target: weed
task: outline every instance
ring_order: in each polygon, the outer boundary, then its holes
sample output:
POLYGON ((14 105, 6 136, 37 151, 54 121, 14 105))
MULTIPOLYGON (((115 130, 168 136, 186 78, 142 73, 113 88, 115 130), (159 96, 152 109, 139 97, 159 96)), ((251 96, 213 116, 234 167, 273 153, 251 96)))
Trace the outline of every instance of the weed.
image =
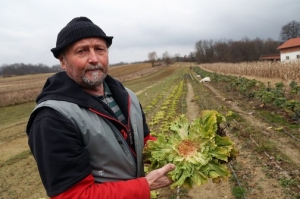
POLYGON ((272 150, 274 147, 272 143, 268 141, 266 141, 264 142, 257 147, 256 151, 260 153, 264 152, 268 152, 272 151, 272 150))
POLYGON ((293 185, 291 186, 296 185, 298 184, 297 180, 289 178, 283 177, 282 179, 281 177, 279 181, 282 186, 286 188, 291 187, 289 186, 293 185))
POLYGON ((233 113, 231 114, 226 117, 227 121, 231 121, 234 120, 241 122, 245 122, 245 118, 244 120, 240 115, 235 112, 231 112, 233 113))
POLYGON ((232 188, 232 193, 236 199, 242 199, 244 196, 246 192, 245 188, 238 186, 236 186, 232 188))
POLYGON ((280 154, 280 155, 282 158, 282 163, 284 161, 286 163, 292 163, 294 161, 291 157, 286 154, 280 154))

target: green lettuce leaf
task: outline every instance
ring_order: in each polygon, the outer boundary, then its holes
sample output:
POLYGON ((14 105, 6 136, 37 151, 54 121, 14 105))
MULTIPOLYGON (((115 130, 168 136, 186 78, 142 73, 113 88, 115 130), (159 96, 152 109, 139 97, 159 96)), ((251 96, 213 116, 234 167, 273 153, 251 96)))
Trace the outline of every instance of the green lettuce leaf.
POLYGON ((171 189, 177 186, 184 186, 191 189, 194 186, 200 186, 207 182, 211 178, 215 183, 223 179, 227 179, 230 173, 225 163, 231 159, 237 157, 238 153, 233 142, 231 141, 229 137, 223 137, 217 134, 220 127, 221 122, 226 122, 226 118, 215 110, 206 110, 201 113, 200 117, 190 123, 185 115, 181 115, 169 124, 169 132, 158 135, 157 140, 148 142, 144 149, 144 158, 150 162, 149 171, 159 168, 168 163, 172 163, 176 165, 176 168, 167 175, 175 182, 171 185, 171 189))

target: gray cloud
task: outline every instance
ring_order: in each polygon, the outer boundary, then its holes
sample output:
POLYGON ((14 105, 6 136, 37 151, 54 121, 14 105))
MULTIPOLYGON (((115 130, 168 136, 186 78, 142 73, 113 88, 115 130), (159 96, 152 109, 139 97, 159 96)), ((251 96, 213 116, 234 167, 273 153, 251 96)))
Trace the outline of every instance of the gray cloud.
POLYGON ((124 1, 120 0, 102 1, 56 0, 49 1, 29 0, 25 1, 21 0, 2 0, 0 10, 0 46, 0 64, 22 63, 43 63, 49 65, 58 64, 57 60, 53 57, 50 51, 55 45, 57 34, 72 18, 79 16, 86 16, 103 29, 107 35, 114 36, 113 44, 110 50, 110 63, 141 61, 147 59, 147 54, 155 50, 160 57, 167 50, 172 56, 176 53, 187 55, 194 50, 194 45, 198 40, 209 39, 217 40, 224 39, 240 40, 244 37, 265 39, 269 38, 278 39, 282 26, 293 20, 300 21, 300 5, 298 0, 275 1, 271 0, 185 0, 170 0, 158 1, 130 0, 124 1))

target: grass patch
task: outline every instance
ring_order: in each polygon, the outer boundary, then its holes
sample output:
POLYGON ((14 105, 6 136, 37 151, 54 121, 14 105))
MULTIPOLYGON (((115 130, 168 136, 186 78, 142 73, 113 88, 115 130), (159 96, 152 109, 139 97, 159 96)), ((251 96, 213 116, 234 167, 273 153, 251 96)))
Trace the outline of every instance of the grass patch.
POLYGON ((287 119, 278 114, 271 112, 267 110, 262 110, 258 112, 260 117, 263 118, 269 122, 274 123, 280 126, 285 126, 291 129, 295 129, 298 130, 299 128, 299 124, 295 124, 289 123, 285 120, 287 119))
POLYGON ((297 180, 289 178, 283 177, 282 179, 281 177, 279 181, 280 183, 283 187, 288 188, 291 186, 293 186, 298 185, 298 184, 297 180))
POLYGON ((293 160, 286 154, 280 153, 275 155, 275 160, 278 162, 284 162, 290 164, 294 163, 293 162, 293 160))
POLYGON ((26 103, 12 106, 5 107, 1 107, 0 110, 0 120, 1 122, 0 129, 2 129, 9 124, 16 123, 25 119, 27 120, 30 114, 35 106, 35 102, 28 102, 30 103, 26 103))
POLYGON ((237 113, 233 111, 231 112, 233 113, 227 116, 226 117, 227 121, 229 122, 233 122, 234 120, 241 123, 246 122, 246 120, 237 113))
POLYGON ((25 150, 27 151, 24 151, 10 158, 4 162, 0 164, 0 168, 4 166, 12 165, 13 164, 20 161, 21 160, 26 158, 30 156, 31 154, 30 150, 25 150))
POLYGON ((245 188, 238 186, 236 186, 232 188, 232 193, 236 199, 240 199, 244 198, 244 196, 246 192, 245 188))
POLYGON ((260 153, 265 152, 271 152, 275 149, 274 144, 269 141, 263 141, 256 149, 256 151, 260 153))

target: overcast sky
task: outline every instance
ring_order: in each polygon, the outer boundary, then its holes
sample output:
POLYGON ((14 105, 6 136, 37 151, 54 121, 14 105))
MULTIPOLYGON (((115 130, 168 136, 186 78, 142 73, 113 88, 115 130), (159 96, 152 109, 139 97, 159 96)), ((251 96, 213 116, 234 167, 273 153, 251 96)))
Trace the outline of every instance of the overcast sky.
POLYGON ((215 41, 225 39, 240 40, 245 37, 252 39, 257 37, 263 39, 272 38, 278 40, 282 26, 293 20, 300 21, 300 0, 146 0, 30 0, 1 0, 0 5, 0 65, 17 63, 34 64, 42 63, 50 66, 60 63, 53 56, 50 51, 55 45, 58 32, 72 19, 79 16, 86 16, 99 26, 109 36, 114 36, 113 43, 110 49, 110 63, 142 61, 146 60, 149 52, 155 51, 159 57, 167 50, 171 56, 178 53, 182 56, 195 51, 195 45, 197 41, 211 39, 215 41))

